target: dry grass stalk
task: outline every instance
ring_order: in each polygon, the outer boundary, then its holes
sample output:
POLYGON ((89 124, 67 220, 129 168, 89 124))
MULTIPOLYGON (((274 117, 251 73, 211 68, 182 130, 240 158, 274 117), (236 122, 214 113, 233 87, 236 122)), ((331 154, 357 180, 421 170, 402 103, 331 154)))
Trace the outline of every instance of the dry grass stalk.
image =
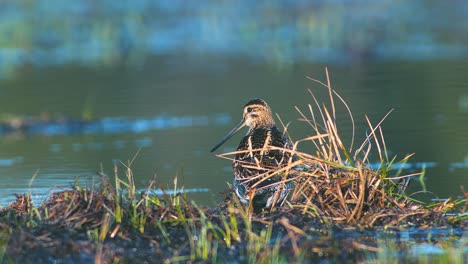
MULTIPOLYGON (((331 88, 329 75, 326 70, 327 84, 323 83, 314 79, 308 78, 328 89, 329 105, 319 104, 314 94, 309 90, 316 105, 308 105, 308 114, 296 107, 303 121, 310 125, 314 135, 294 142, 292 150, 268 146, 252 151, 260 151, 279 150, 292 153, 297 159, 290 159, 288 165, 278 168, 259 168, 266 172, 250 179, 257 182, 254 187, 272 177, 276 179, 271 185, 261 188, 267 188, 275 184, 283 186, 288 180, 296 183, 289 200, 292 207, 299 208, 303 213, 311 212, 339 223, 354 224, 372 226, 377 224, 395 226, 407 220, 427 213, 427 209, 422 206, 411 201, 404 193, 410 177, 422 175, 420 173, 400 175, 400 171, 393 172, 391 168, 395 162, 395 158, 389 159, 381 125, 392 111, 390 111, 375 126, 367 116, 365 118, 370 130, 357 150, 353 150, 355 128, 353 115, 349 107, 340 95, 331 88), (336 119, 336 97, 347 109, 352 125, 351 147, 346 148, 341 137, 336 119), (305 142, 312 143, 316 148, 316 153, 305 153, 298 150, 299 145, 305 142), (372 169, 365 165, 371 163, 370 155, 378 156, 381 167, 377 169, 372 169)), ((220 154, 219 157, 232 160, 235 155, 246 151, 236 151, 220 154)), ((408 155, 399 162, 405 163, 413 155, 408 155)), ((285 132, 287 127, 282 122, 285 132)))

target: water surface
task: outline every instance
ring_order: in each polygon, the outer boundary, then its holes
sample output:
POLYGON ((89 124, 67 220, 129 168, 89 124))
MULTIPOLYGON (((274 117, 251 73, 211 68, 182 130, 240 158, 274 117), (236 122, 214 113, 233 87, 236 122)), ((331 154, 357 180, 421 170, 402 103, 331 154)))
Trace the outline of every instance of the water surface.
MULTIPOLYGON (((383 1, 380 5, 358 0, 347 4, 320 2, 308 4, 302 1, 275 1, 270 5, 251 4, 244 1, 236 5, 208 3, 187 5, 175 1, 149 2, 141 1, 126 5, 92 5, 86 1, 73 1, 74 5, 48 5, 46 0, 31 5, 5 4, 1 17, 0 38, 0 97, 1 113, 4 119, 24 118, 50 120, 50 125, 26 131, 2 133, 0 141, 0 204, 4 205, 14 198, 13 193, 31 192, 39 197, 58 187, 67 187, 77 179, 85 185, 97 181, 96 172, 102 169, 109 177, 113 177, 113 165, 118 164, 124 177, 124 165, 131 160, 137 186, 142 189, 155 174, 163 185, 172 188, 174 176, 186 189, 209 190, 188 194, 200 204, 212 205, 218 202, 232 177, 230 162, 216 157, 208 151, 241 119, 242 106, 252 97, 264 98, 289 126, 289 133, 294 140, 306 137, 313 133, 310 127, 300 121, 295 106, 305 110, 313 101, 308 88, 322 101, 328 100, 326 91, 305 76, 325 81, 324 68, 328 67, 333 87, 347 100, 356 121, 356 145, 364 140, 367 127, 364 114, 375 124, 393 108, 392 113, 383 124, 389 154, 403 158, 406 154, 416 153, 406 172, 413 173, 426 167, 426 188, 433 192, 425 198, 444 198, 461 194, 460 186, 468 186, 468 90, 466 30, 468 23, 465 17, 467 5, 462 3, 456 8, 418 1, 408 4, 383 1), (448 19, 431 19, 436 15, 448 19), (63 13, 70 14, 64 21, 63 13)), ((351 124, 344 108, 338 107, 340 135, 349 143, 351 124)), ((237 134, 219 152, 234 149, 242 136, 237 134)), ((315 151, 309 144, 300 147, 306 151, 315 151)), ((414 180, 413 189, 419 190, 419 181, 414 180)))

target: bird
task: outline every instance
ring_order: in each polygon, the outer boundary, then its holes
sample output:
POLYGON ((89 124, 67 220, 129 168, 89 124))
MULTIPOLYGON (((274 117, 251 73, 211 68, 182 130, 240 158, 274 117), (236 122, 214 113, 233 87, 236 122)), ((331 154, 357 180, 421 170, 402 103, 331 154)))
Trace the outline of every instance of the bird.
POLYGON ((269 209, 277 205, 281 205, 294 185, 293 181, 285 173, 286 169, 281 173, 277 173, 278 169, 284 168, 296 159, 291 150, 292 145, 287 136, 276 127, 269 105, 262 99, 255 98, 249 101, 243 108, 243 117, 240 123, 236 126, 216 145, 210 150, 213 152, 226 142, 235 134, 247 125, 249 128, 245 136, 241 139, 234 156, 232 165, 234 174, 233 187, 235 192, 243 204, 252 204, 254 210, 269 209))

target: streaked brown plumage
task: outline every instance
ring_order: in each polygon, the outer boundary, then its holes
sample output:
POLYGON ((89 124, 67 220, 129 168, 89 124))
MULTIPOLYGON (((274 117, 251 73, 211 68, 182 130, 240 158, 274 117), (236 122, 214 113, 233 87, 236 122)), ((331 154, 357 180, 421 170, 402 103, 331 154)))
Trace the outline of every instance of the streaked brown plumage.
POLYGON ((264 100, 260 99, 253 99, 244 106, 242 121, 231 131, 211 150, 213 152, 237 132, 245 126, 249 127, 247 134, 242 139, 238 146, 233 162, 234 180, 234 189, 242 202, 248 204, 253 191, 254 191, 252 203, 255 209, 264 208, 269 208, 275 203, 280 205, 293 186, 291 180, 282 185, 283 175, 271 175, 271 172, 288 165, 291 157, 291 153, 287 151, 279 149, 271 149, 271 147, 276 147, 286 149, 291 149, 292 145, 284 134, 278 130, 273 119, 270 108, 264 100))

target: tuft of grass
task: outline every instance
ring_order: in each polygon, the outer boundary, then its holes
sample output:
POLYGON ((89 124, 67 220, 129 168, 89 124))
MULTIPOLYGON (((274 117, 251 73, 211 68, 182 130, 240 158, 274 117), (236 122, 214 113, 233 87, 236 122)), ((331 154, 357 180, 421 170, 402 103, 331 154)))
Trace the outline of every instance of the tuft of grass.
MULTIPOLYGON (((307 77, 324 88, 328 94, 329 100, 328 104, 318 102, 317 98, 311 90, 308 90, 314 102, 306 107, 306 111, 296 107, 302 121, 310 125, 312 136, 293 142, 292 150, 271 146, 265 146, 254 151, 264 151, 278 150, 291 153, 291 158, 286 165, 280 167, 260 168, 266 172, 250 178, 257 182, 252 186, 257 191, 275 184, 283 188, 288 180, 296 183, 288 202, 289 207, 301 210, 302 214, 310 214, 321 218, 328 223, 358 225, 364 227, 382 226, 393 227, 413 223, 422 217, 440 218, 447 210, 438 209, 433 211, 425 204, 410 197, 406 192, 411 177, 419 177, 425 190, 423 179, 425 170, 418 173, 403 175, 401 169, 393 169, 399 165, 406 164, 413 154, 409 154, 399 160, 394 156, 389 156, 382 127, 383 122, 393 110, 389 111, 382 119, 375 123, 365 116, 368 127, 368 132, 355 150, 354 145, 356 141, 354 118, 351 109, 342 97, 331 86, 329 75, 326 69, 326 83, 307 77), (345 146, 336 117, 337 113, 336 107, 338 103, 342 104, 347 111, 352 125, 352 137, 349 146, 345 146), (316 149, 314 153, 306 153, 299 150, 302 144, 312 144, 316 149), (378 157, 379 168, 372 169, 367 165, 375 163, 370 157, 378 157), (275 179, 271 185, 258 187, 262 183, 271 179, 275 179)), ((247 151, 235 151, 217 155, 222 158, 232 160, 235 155, 247 151)), ((446 209, 448 205, 438 204, 446 209)), ((283 124, 285 132, 288 127, 283 124)), ((459 206, 466 199, 459 202, 459 206)))
POLYGON ((7 250, 7 246, 11 237, 12 231, 10 227, 8 225, 0 223, 0 263, 4 263, 3 260, 5 256, 5 254, 7 250))

